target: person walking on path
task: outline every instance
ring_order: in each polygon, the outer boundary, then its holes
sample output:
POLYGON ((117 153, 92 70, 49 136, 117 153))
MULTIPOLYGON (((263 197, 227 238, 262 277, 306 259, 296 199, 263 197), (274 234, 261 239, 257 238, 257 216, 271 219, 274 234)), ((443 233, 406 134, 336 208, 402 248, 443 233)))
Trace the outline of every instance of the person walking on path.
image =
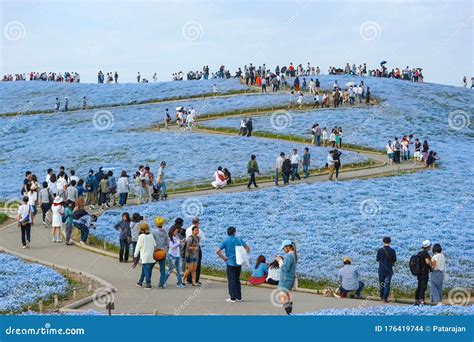
POLYGON ((361 297, 361 292, 364 287, 364 283, 359 280, 359 274, 357 269, 352 263, 351 259, 348 257, 344 257, 343 262, 344 266, 338 271, 338 278, 341 283, 339 290, 341 298, 347 298, 347 293, 351 291, 355 291, 355 298, 358 299, 361 297))
POLYGON ((242 266, 237 264, 236 253, 236 246, 243 246, 248 254, 250 251, 250 247, 240 238, 236 237, 236 227, 228 227, 227 232, 228 238, 222 242, 216 253, 226 264, 226 271, 228 283, 228 289, 230 297, 226 301, 234 304, 237 301, 242 301, 240 277, 242 266), (221 253, 225 251, 225 255, 221 253))
POLYGON ((247 167, 249 176, 250 178, 247 187, 249 190, 252 184, 253 184, 256 189, 258 186, 256 183, 255 174, 258 173, 259 173, 259 169, 258 164, 256 160, 256 156, 255 155, 251 155, 251 159, 248 163, 247 167))
POLYGON ((390 293, 390 289, 391 281, 393 274, 393 267, 396 261, 396 253, 394 249, 390 247, 391 241, 391 237, 383 237, 383 247, 380 248, 377 253, 376 260, 379 264, 378 272, 379 280, 380 297, 383 302, 387 303, 390 293))
POLYGON ((138 213, 134 213, 132 216, 130 225, 131 235, 131 242, 130 242, 132 249, 132 256, 135 252, 135 251, 139 235, 140 227, 141 223, 143 223, 143 217, 138 213))
POLYGON ((277 157, 275 165, 275 185, 278 186, 279 178, 279 177, 282 172, 282 168, 285 158, 285 153, 283 152, 281 152, 279 156, 280 157, 277 157))
POLYGON ((117 183, 117 191, 119 195, 119 206, 123 207, 126 203, 128 198, 128 194, 130 190, 130 187, 129 178, 126 172, 127 171, 121 171, 121 174, 119 179, 117 183))
POLYGON ((331 181, 333 180, 334 171, 335 167, 335 160, 334 160, 332 151, 329 151, 328 153, 327 160, 327 164, 329 175, 329 176, 328 180, 331 181))
MULTIPOLYGON (((154 221, 156 229, 152 230, 152 234, 155 239, 155 250, 162 250, 166 252, 169 247, 169 238, 167 233, 164 228, 165 220, 163 217, 155 217, 154 221)), ((158 261, 160 270, 160 276, 158 288, 164 288, 165 281, 166 277, 166 258, 162 258, 164 259, 158 261)))
POLYGON ((342 153, 338 150, 336 148, 333 152, 334 167, 335 173, 335 180, 338 181, 339 171, 339 170, 341 167, 341 162, 340 157, 342 153))
MULTIPOLYGON (((314 129, 315 135, 316 144, 317 146, 321 146, 321 129, 319 125, 320 124, 316 124, 314 129)), ((314 146, 314 141, 313 144, 314 146)))
POLYGON ((387 160, 388 165, 392 165, 393 164, 394 156, 394 152, 392 148, 392 142, 389 140, 386 146, 387 156, 388 159, 387 160))
POLYGON ((250 137, 252 135, 253 127, 253 125, 252 118, 248 118, 246 122, 246 129, 247 135, 245 136, 250 137))
POLYGON ((291 172, 291 162, 289 156, 286 156, 282 166, 282 174, 284 185, 288 185, 289 183, 290 176, 291 172))
POLYGON ((308 147, 305 147, 304 150, 302 165, 303 169, 304 178, 308 178, 309 176, 310 159, 311 157, 308 147))
POLYGON ((199 227, 195 226, 192 229, 192 234, 186 239, 185 250, 185 259, 187 268, 183 275, 183 285, 186 285, 187 276, 191 275, 192 286, 200 286, 196 282, 196 271, 197 263, 199 256, 200 237, 199 236, 199 227))
POLYGON ((167 190, 165 178, 165 169, 166 165, 167 165, 165 161, 160 162, 160 166, 157 173, 157 186, 159 190, 160 188, 161 194, 161 199, 163 200, 167 198, 167 194, 166 192, 167 190))
POLYGON ((280 266, 280 278, 278 286, 279 292, 280 302, 283 306, 287 314, 291 316, 293 307, 292 294, 291 290, 292 290, 295 284, 296 276, 297 254, 296 249, 296 244, 290 240, 283 240, 279 250, 283 250, 286 254, 285 258, 278 261, 280 266))
POLYGON ((293 149, 292 154, 290 159, 291 161, 292 171, 292 175, 291 180, 294 181, 295 179, 295 178, 299 180, 301 179, 298 173, 298 171, 299 165, 301 161, 300 157, 297 152, 297 149, 293 149))
POLYGON ((179 231, 180 233, 180 228, 174 225, 170 229, 168 233, 169 239, 169 247, 167 257, 168 255, 168 271, 166 272, 165 285, 168 279, 174 269, 176 271, 177 283, 176 288, 184 288, 182 281, 181 268, 182 270, 180 251, 181 241, 178 236, 179 231))
POLYGON ((119 255, 119 262, 128 262, 130 246, 131 238, 131 230, 130 226, 131 222, 130 216, 128 212, 124 212, 121 217, 121 221, 114 225, 114 229, 120 232, 119 239, 120 248, 119 255))
POLYGON ((143 282, 145 279, 145 289, 151 289, 151 280, 152 272, 155 262, 153 255, 156 243, 154 238, 150 231, 149 226, 145 223, 141 223, 139 230, 139 235, 136 246, 134 254, 134 259, 139 257, 142 264, 142 269, 140 277, 136 284, 139 288, 143 286, 143 282))
POLYGON ((46 220, 47 214, 51 208, 51 207, 53 200, 52 194, 50 192, 48 188, 48 184, 46 181, 42 183, 43 188, 40 190, 39 195, 39 199, 40 205, 42 212, 42 222, 44 226, 47 226, 46 220))
POLYGON ((430 284, 430 300, 431 304, 441 304, 443 296, 443 284, 445 276, 446 268, 446 263, 444 254, 442 254, 442 248, 440 244, 437 243, 433 245, 432 250, 434 254, 431 259, 432 265, 432 270, 430 284))
POLYGON ((34 221, 33 209, 28 203, 29 197, 24 195, 22 199, 22 203, 18 209, 18 215, 17 219, 21 232, 21 239, 23 248, 29 248, 31 239, 31 226, 33 225, 34 221))
POLYGON ((421 246, 422 250, 418 253, 419 271, 417 275, 417 282, 418 280, 417 288, 415 294, 415 305, 425 305, 425 292, 426 292, 429 279, 429 274, 432 269, 432 261, 429 252, 431 248, 431 244, 430 240, 424 240, 421 246))
MULTIPOLYGON (((202 253, 201 244, 206 240, 206 236, 204 231, 200 228, 200 221, 199 217, 194 217, 192 220, 192 225, 186 229, 185 233, 186 239, 190 237, 195 226, 199 228, 198 237, 200 238, 200 242, 198 250, 198 257, 196 265, 196 274, 195 283, 199 285, 201 285, 200 280, 201 269, 202 257, 202 253)), ((192 277, 188 275, 187 281, 188 283, 192 283, 192 277)))

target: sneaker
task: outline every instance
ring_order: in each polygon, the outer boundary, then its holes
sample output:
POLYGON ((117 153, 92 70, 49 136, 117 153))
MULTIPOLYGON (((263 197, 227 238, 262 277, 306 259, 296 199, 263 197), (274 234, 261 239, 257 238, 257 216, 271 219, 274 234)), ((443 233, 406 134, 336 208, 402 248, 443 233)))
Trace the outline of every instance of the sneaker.
POLYGON ((25 245, 23 245, 22 248, 25 249, 28 247, 25 245))
POLYGON ((242 302, 244 300, 240 299, 236 299, 237 302, 242 302))
POLYGON ((183 284, 177 284, 176 287, 179 288, 185 288, 187 287, 183 284))
POLYGON ((44 221, 42 222, 44 226, 47 226, 47 223, 44 221))
POLYGON ((142 283, 136 283, 136 286, 140 288, 144 287, 143 286, 142 283))
POLYGON ((85 242, 81 240, 80 243, 80 244, 85 245, 85 242))
POLYGON ((26 248, 30 248, 30 243, 31 242, 27 241, 26 248))
POLYGON ((164 285, 161 285, 161 284, 157 286, 157 288, 164 289, 164 285))
POLYGON ((52 242, 56 242, 56 239, 54 238, 53 237, 52 242))
POLYGON ((152 286, 151 288, 151 285, 146 285, 145 288, 145 290, 151 290, 152 286))
POLYGON ((226 302, 233 303, 235 303, 237 301, 230 298, 228 298, 227 297, 226 302))

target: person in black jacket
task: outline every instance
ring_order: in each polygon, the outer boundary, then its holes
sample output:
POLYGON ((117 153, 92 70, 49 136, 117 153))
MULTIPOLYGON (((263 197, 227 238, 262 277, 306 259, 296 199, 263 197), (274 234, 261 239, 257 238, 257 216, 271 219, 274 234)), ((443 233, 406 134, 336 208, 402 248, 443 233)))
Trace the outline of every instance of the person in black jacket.
POLYGON ((417 277, 418 282, 417 287, 415 294, 415 305, 425 305, 425 292, 426 292, 429 279, 429 274, 432 270, 431 257, 429 253, 431 246, 431 242, 428 240, 423 240, 421 248, 423 249, 419 252, 420 266, 420 271, 417 277))
POLYGON ((250 137, 252 135, 253 127, 252 119, 250 118, 249 117, 246 123, 247 133, 247 137, 250 137))
POLYGON ((380 297, 383 302, 387 303, 390 292, 391 279, 393 275, 393 267, 396 261, 396 253, 394 249, 390 247, 391 241, 391 237, 383 237, 383 247, 380 248, 377 253, 376 260, 379 264, 378 275, 379 275, 379 279, 380 297))
POLYGON ((284 185, 288 185, 289 184, 289 180, 292 169, 291 162, 288 156, 287 155, 285 159, 283 162, 282 169, 282 173, 284 185))

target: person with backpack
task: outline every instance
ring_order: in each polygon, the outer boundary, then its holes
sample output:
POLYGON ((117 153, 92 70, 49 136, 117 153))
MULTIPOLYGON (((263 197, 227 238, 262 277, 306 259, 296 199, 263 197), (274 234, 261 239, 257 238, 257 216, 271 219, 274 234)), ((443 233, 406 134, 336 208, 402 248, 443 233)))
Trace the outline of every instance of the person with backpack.
POLYGON ((31 227, 34 221, 34 217, 32 207, 28 204, 28 200, 29 200, 28 196, 23 196, 22 200, 22 204, 18 207, 18 218, 17 216, 18 225, 21 230, 21 237, 22 245, 24 249, 30 247, 31 235, 31 227))
POLYGON ((237 246, 243 246, 248 254, 251 248, 240 238, 236 237, 236 227, 229 227, 227 231, 228 238, 222 242, 216 253, 226 264, 226 271, 228 283, 228 289, 230 297, 225 301, 232 303, 243 301, 242 300, 240 277, 242 265, 237 264, 236 249, 237 246), (225 255, 221 253, 225 251, 225 255))
POLYGON ((46 218, 48 212, 51 208, 52 202, 53 202, 53 198, 48 188, 48 181, 47 183, 46 181, 42 183, 43 188, 40 190, 39 195, 39 200, 42 213, 42 222, 45 227, 47 227, 46 218))
POLYGON ((291 163, 289 156, 286 156, 284 162, 283 160, 282 169, 282 176, 284 184, 284 185, 288 185, 292 168, 291 163))
POLYGON ((421 245, 421 251, 410 258, 409 265, 410 270, 412 274, 417 276, 417 282, 418 280, 417 288, 415 294, 415 305, 425 305, 425 292, 426 292, 429 279, 429 274, 432 268, 432 264, 431 257, 429 251, 431 248, 431 244, 430 240, 424 240, 421 245))
POLYGON ((391 237, 383 237, 383 247, 380 248, 377 253, 376 260, 379 264, 378 274, 379 278, 380 297, 383 302, 387 303, 390 292, 391 279, 393 275, 393 267, 396 261, 396 253, 394 249, 390 247, 391 241, 391 237))
POLYGON ((85 182, 86 200, 86 205, 90 205, 93 210, 93 205, 98 202, 97 201, 97 194, 98 186, 99 184, 97 179, 94 174, 94 171, 91 169, 89 172, 85 182))

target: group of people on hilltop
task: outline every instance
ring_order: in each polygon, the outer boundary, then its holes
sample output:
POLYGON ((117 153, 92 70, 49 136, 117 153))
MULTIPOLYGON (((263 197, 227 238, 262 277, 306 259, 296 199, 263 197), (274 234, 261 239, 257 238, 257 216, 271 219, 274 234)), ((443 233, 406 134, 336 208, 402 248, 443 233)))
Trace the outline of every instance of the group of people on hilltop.
POLYGON ((410 134, 411 135, 405 135, 401 138, 395 137, 393 141, 389 140, 386 146, 387 156, 389 165, 394 163, 398 164, 402 161, 409 161, 413 155, 414 160, 425 163, 425 167, 434 167, 436 161, 440 159, 436 152, 430 149, 428 141, 424 140, 422 144, 419 139, 410 134), (411 145, 413 145, 414 153, 411 153, 411 145))
POLYGON ((28 72, 30 73, 16 74, 7 74, 3 76, 2 81, 43 81, 75 83, 80 83, 80 77, 79 73, 75 72, 66 72, 62 73, 58 72, 59 73, 51 72, 28 72))
POLYGON ((97 75, 97 83, 101 84, 105 83, 109 84, 114 83, 118 83, 119 75, 117 71, 114 72, 116 73, 108 72, 105 76, 102 71, 99 71, 97 75))

